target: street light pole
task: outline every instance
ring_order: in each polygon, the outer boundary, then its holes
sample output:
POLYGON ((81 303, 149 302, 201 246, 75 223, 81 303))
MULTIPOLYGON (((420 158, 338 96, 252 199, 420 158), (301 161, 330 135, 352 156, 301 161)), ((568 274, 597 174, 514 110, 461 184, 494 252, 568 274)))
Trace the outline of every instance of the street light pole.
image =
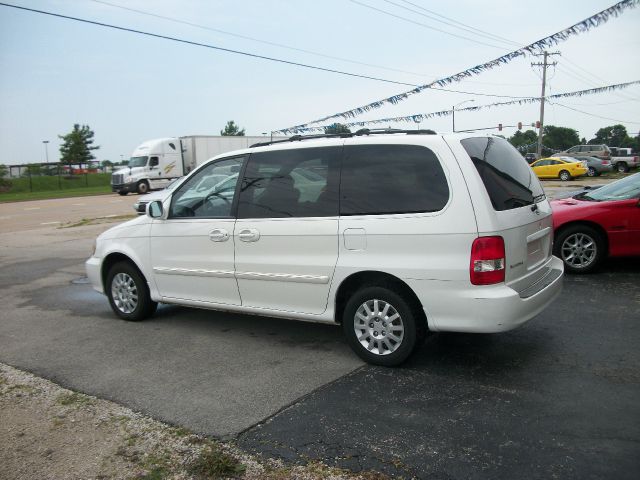
POLYGON ((465 103, 469 102, 473 102, 475 101, 474 99, 470 99, 459 103, 459 104, 454 105, 452 108, 452 129, 455 134, 455 108, 465 103))
POLYGON ((41 142, 44 144, 45 148, 45 154, 46 162, 48 165, 48 145, 49 141, 47 140, 45 140, 41 142))

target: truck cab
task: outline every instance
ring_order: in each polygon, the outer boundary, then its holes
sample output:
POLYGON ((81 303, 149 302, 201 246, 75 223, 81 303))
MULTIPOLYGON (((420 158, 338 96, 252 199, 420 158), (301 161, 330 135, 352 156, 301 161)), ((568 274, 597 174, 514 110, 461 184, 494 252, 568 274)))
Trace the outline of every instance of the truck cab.
POLYGON ((127 167, 123 167, 112 174, 112 191, 124 195, 133 192, 144 194, 150 191, 163 188, 174 179, 183 176, 183 164, 180 140, 175 138, 163 138, 144 142, 133 151, 127 167))

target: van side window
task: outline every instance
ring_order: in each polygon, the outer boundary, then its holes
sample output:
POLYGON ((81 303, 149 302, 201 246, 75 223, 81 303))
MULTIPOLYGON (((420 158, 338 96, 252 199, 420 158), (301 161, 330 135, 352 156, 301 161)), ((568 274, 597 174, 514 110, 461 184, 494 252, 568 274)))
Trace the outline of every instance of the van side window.
MULTIPOLYGON (((475 166, 484 184, 493 206, 496 211, 501 211, 513 209, 532 204, 540 198, 544 198, 544 193, 532 170, 517 150, 504 139, 493 137, 478 137, 463 139, 461 143, 475 166)), ((548 165, 551 163, 539 163, 534 166, 548 165)))
POLYGON ((339 163, 342 147, 322 147, 320 148, 305 148, 253 153, 249 159, 241 187, 238 210, 238 218, 273 218, 338 216, 339 163))
POLYGON ((191 217, 204 218, 230 217, 238 179, 238 172, 246 157, 235 157, 214 162, 206 165, 184 182, 173 195, 169 212, 169 218, 187 218, 191 217))
POLYGON ((410 145, 381 145, 357 145, 345 147, 341 181, 340 215, 357 215, 432 212, 439 211, 447 204, 449 197, 449 189, 444 172, 434 152, 424 146, 410 145))

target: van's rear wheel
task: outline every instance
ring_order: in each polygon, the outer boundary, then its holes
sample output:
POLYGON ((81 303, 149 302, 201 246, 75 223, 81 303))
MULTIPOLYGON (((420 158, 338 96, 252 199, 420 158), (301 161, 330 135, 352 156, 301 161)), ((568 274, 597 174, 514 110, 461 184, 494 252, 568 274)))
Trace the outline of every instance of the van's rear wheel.
POLYGON ((105 287, 105 291, 109 300, 112 309, 116 315, 123 319, 131 321, 137 321, 142 320, 152 315, 156 311, 157 303, 151 300, 150 294, 146 281, 136 268, 127 262, 119 262, 111 267, 107 276, 105 287))
POLYGON ((350 298, 345 307, 343 315, 343 330, 351 347, 357 355, 367 362, 375 365, 388 366, 396 366, 405 361, 413 351, 417 342, 417 329, 416 318, 409 304, 396 292, 382 287, 372 286, 360 289, 350 298))

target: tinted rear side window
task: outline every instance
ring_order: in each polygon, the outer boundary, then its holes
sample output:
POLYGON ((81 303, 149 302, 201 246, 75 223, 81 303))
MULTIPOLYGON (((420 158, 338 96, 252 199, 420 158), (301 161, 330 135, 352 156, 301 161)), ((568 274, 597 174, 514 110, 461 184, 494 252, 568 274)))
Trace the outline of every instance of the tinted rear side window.
POLYGON ((449 198, 449 189, 444 172, 434 152, 424 146, 408 145, 359 145, 345 147, 340 190, 340 215, 352 215, 433 212, 441 210, 447 203, 449 198))
POLYGON ((460 142, 472 160, 485 186, 495 210, 500 211, 512 209, 532 204, 538 200, 544 198, 542 187, 527 163, 514 147, 505 140, 500 138, 484 137, 464 139, 460 142))

